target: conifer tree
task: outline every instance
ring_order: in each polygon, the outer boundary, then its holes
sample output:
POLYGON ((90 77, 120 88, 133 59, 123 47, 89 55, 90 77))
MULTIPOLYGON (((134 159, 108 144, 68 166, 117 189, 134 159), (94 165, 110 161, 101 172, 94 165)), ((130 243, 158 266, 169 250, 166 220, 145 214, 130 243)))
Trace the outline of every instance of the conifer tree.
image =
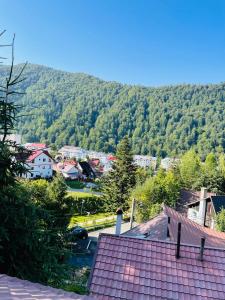
POLYGON ((135 186, 136 176, 136 166, 134 165, 132 152, 131 151, 131 146, 127 137, 126 137, 118 144, 116 154, 116 160, 113 164, 112 169, 105 177, 103 180, 103 194, 109 211, 115 211, 119 206, 125 211, 129 206, 129 199, 132 188, 135 186))

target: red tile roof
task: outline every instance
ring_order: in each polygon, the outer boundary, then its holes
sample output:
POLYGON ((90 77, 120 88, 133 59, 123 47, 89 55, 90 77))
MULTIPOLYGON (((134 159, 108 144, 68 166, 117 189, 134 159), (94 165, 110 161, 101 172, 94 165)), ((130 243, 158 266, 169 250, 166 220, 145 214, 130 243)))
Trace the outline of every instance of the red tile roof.
POLYGON ((43 300, 69 300, 73 299, 80 300, 90 300, 94 297, 85 296, 76 294, 71 292, 67 292, 60 289, 56 289, 51 287, 42 285, 37 283, 34 283, 24 280, 2 274, 0 274, 0 299, 3 300, 38 300, 36 299, 43 300))
POLYGON ((32 161, 33 160, 37 157, 43 153, 49 157, 50 158, 52 158, 48 152, 49 151, 39 150, 35 150, 37 151, 33 151, 31 155, 27 158, 27 161, 32 161))
POLYGON ((204 249, 204 261, 199 261, 199 247, 185 245, 181 245, 181 256, 178 260, 175 255, 176 244, 171 242, 163 241, 141 239, 121 236, 117 236, 102 234, 100 237, 99 246, 91 279, 90 290, 90 295, 95 296, 103 300, 119 299, 142 300, 169 300, 190 300, 225 299, 225 251, 216 249, 204 249))
POLYGON ((169 232, 171 241, 176 241, 177 236, 177 232, 178 222, 181 222, 181 242, 185 244, 196 245, 200 245, 200 238, 204 236, 206 239, 206 246, 210 247, 219 248, 225 249, 225 233, 214 230, 200 225, 192 221, 180 213, 169 207, 165 206, 163 212, 158 216, 145 223, 143 223, 124 233, 122 235, 131 236, 142 237, 146 236, 146 238, 164 240, 168 237, 166 234, 168 222, 168 216, 170 217, 169 232))
POLYGON ((30 144, 26 144, 26 147, 30 149, 42 149, 47 148, 47 145, 43 143, 28 143, 30 144))
POLYGON ((115 161, 117 158, 115 156, 111 155, 109 155, 108 158, 108 160, 113 161, 115 161))
POLYGON ((182 225, 181 230, 181 242, 186 244, 199 245, 200 241, 200 238, 204 236, 206 239, 206 246, 210 247, 219 248, 225 249, 225 233, 214 230, 200 225, 182 215, 173 209, 169 207, 165 206, 164 211, 165 214, 170 217, 170 222, 169 226, 170 238, 172 241, 176 241, 177 234, 177 230, 178 222, 181 222, 182 225))
POLYGON ((144 223, 140 224, 132 229, 124 233, 123 234, 123 235, 147 238, 163 240, 167 238, 167 228, 168 218, 165 214, 164 211, 157 216, 150 220, 144 223))

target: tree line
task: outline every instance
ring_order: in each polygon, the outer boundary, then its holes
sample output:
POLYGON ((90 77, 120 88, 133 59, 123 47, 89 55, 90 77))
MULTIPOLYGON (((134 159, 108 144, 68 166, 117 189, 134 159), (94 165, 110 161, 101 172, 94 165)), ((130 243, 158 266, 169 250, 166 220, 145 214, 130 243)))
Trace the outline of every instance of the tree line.
MULTIPOLYGON (((118 144, 125 136, 129 137, 134 154, 149 154, 153 156, 178 156, 193 148, 204 158, 209 153, 223 153, 225 146, 225 113, 224 109, 225 93, 225 84, 197 85, 180 85, 155 88, 125 85, 114 82, 107 82, 89 75, 63 72, 42 66, 29 64, 24 72, 25 80, 18 84, 18 90, 26 93, 15 97, 16 103, 23 106, 24 120, 18 120, 18 132, 22 134, 24 141, 34 142, 41 141, 59 147, 66 144, 79 146, 89 149, 108 152, 115 152, 118 144)), ((3 82, 8 69, 2 65, 0 72, 0 82, 3 82)), ((15 70, 21 67, 16 65, 15 70)))

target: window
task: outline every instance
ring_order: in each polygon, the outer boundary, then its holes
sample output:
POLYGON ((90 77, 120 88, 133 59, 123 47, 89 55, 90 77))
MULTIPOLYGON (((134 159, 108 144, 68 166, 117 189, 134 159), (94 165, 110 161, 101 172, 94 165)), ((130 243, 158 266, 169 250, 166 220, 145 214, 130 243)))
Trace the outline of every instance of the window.
POLYGON ((46 160, 46 158, 43 158, 43 162, 47 161, 46 160))
POLYGON ((31 167, 31 170, 34 170, 34 167, 31 167))
POLYGON ((49 162, 51 162, 51 159, 49 157, 49 162))
POLYGON ((45 166, 43 166, 42 169, 45 169, 45 166))
POLYGON ((31 172, 31 177, 33 177, 33 174, 31 172))

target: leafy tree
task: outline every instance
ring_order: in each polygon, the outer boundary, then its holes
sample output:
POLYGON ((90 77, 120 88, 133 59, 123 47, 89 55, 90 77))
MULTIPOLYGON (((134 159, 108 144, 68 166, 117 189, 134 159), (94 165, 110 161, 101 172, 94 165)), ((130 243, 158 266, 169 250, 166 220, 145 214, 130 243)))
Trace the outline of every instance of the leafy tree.
POLYGON ((216 221, 216 226, 217 230, 225 232, 225 210, 223 207, 220 212, 217 214, 216 221))
POLYGON ((115 211, 119 206, 125 210, 128 208, 130 195, 132 189, 135 185, 136 177, 136 167, 133 162, 133 157, 131 151, 131 147, 128 139, 126 136, 119 144, 117 148, 116 156, 116 160, 113 164, 112 169, 103 179, 102 190, 107 203, 109 211, 115 211))
POLYGON ((173 171, 164 172, 166 171, 160 169, 156 176, 147 179, 143 184, 136 187, 133 192, 133 195, 137 202, 137 208, 136 213, 138 221, 146 221, 157 214, 161 208, 161 204, 164 203, 170 206, 175 206, 176 202, 179 197, 180 188, 180 184, 179 180, 173 171))
POLYGON ((181 178, 184 187, 193 189, 194 188, 196 187, 196 183, 198 182, 201 172, 201 168, 200 159, 194 150, 191 150, 187 152, 182 156, 179 167, 181 178))

